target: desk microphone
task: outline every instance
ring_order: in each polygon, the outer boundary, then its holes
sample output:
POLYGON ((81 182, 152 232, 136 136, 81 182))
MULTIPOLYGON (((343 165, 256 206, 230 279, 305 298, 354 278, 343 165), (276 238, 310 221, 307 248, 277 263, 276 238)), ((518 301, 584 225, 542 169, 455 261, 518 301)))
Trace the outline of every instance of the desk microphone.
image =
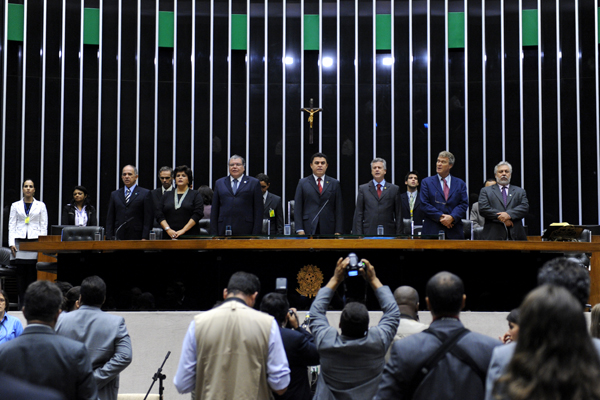
POLYGON ((316 229, 316 225, 314 225, 315 222, 318 217, 328 203, 329 201, 329 199, 326 200, 326 201, 315 216, 311 222, 311 236, 315 234, 316 229))
POLYGON ((114 237, 114 240, 119 240, 118 237, 118 231, 124 226, 130 222, 135 218, 133 217, 131 217, 124 222, 116 229, 114 237))

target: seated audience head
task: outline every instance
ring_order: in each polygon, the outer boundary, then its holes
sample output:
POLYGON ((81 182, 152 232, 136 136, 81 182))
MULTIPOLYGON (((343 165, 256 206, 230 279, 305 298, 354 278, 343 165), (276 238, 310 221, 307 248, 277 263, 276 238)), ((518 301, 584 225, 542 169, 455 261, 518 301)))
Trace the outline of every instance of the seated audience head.
POLYGON ((599 303, 595 305, 594 306, 591 311, 591 318, 590 333, 592 337, 600 339, 600 303, 599 303))
POLYGON ((589 271, 579 263, 576 259, 563 257, 559 257, 545 263, 538 273, 537 277, 538 285, 550 284, 563 287, 569 291, 574 296, 578 299, 582 307, 585 308, 590 295, 590 280, 589 271))
POLYGON ((174 172, 175 181, 177 186, 180 186, 181 181, 181 186, 185 186, 192 187, 193 179, 193 173, 191 169, 186 165, 182 165, 175 168, 173 174, 174 172), (187 177, 187 183, 185 178, 187 177))
POLYGON ((343 335, 353 339, 358 339, 366 336, 369 324, 369 316, 367 308, 364 304, 357 302, 351 302, 346 304, 346 305, 342 311, 340 319, 340 326, 342 334, 343 335))
POLYGON ((106 285, 104 281, 100 277, 96 276, 91 276, 84 279, 81 285, 80 291, 81 295, 81 304, 84 305, 96 307, 101 307, 104 303, 106 299, 106 285))
POLYGON ((59 288, 54 283, 47 281, 41 280, 31 283, 27 288, 24 299, 23 314, 29 324, 34 323, 42 323, 54 327, 59 314, 61 305, 63 300, 63 296, 59 288))
POLYGON ((508 322, 508 330, 500 339, 505 343, 515 342, 518 340, 519 328, 519 324, 520 310, 519 308, 515 308, 508 314, 506 318, 508 322))
POLYGON ((268 314, 273 316, 281 327, 286 323, 286 317, 289 310, 289 303, 286 296, 280 293, 269 293, 262 298, 260 306, 260 311, 268 314))
POLYGON ((394 292, 394 297, 399 308, 401 313, 410 315, 416 317, 419 307, 419 296, 417 291, 413 287, 407 286, 399 286, 394 292))
POLYGON ((248 306, 253 307, 260 289, 260 282, 257 276, 253 274, 241 271, 240 271, 233 274, 230 278, 227 287, 224 291, 224 298, 238 297, 244 300, 248 306))
POLYGON ((446 271, 442 271, 433 276, 428 282, 426 288, 426 300, 428 307, 434 318, 447 317, 457 317, 465 304, 466 297, 464 293, 464 285, 462 281, 458 276, 446 271))
POLYGON ((80 308, 80 286, 75 286, 68 291, 65 297, 65 301, 64 301, 62 310, 68 312, 74 311, 80 308))
POLYGON ((212 200, 214 192, 211 188, 205 185, 203 185, 198 188, 198 190, 203 197, 204 206, 205 205, 212 205, 212 200))
POLYGON ((500 392, 504 387, 508 398, 515 400, 520 399, 600 399, 600 360, 597 352, 587 331, 587 326, 579 300, 563 287, 545 284, 535 289, 527 295, 521 306, 519 338, 512 358, 505 373, 498 381, 495 390, 500 392))
POLYGON ((2 289, 0 289, 0 301, 1 299, 0 303, 0 320, 1 320, 6 312, 9 308, 10 302, 9 304, 9 299, 6 291, 2 289))

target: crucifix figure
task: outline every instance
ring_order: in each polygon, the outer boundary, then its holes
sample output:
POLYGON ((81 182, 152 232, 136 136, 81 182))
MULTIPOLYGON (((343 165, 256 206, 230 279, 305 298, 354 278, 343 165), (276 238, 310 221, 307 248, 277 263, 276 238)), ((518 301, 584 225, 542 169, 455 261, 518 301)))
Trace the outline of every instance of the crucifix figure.
POLYGON ((300 110, 309 113, 308 121, 309 123, 309 144, 313 144, 313 128, 314 114, 322 111, 322 109, 320 108, 313 108, 313 100, 311 97, 310 102, 310 107, 308 108, 303 108, 300 110))

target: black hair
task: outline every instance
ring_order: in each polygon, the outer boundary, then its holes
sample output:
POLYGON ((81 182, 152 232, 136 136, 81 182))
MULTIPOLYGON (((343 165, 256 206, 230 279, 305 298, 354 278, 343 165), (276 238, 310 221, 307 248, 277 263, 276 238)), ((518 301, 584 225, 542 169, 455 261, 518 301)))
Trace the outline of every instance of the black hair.
POLYGON ((506 318, 508 322, 519 325, 520 312, 520 308, 516 308, 512 310, 509 313, 506 318))
POLYGON ((404 182, 408 181, 410 175, 416 175, 420 183, 420 178, 419 173, 415 170, 411 171, 409 171, 405 176, 404 182))
POLYGON ((235 294, 242 293, 246 295, 252 295, 255 293, 260 292, 260 282, 257 276, 253 274, 241 271, 240 271, 233 274, 230 278, 227 286, 227 290, 228 294, 235 294))
POLYGON ((315 158, 319 157, 320 158, 324 158, 326 162, 327 163, 328 163, 328 159, 326 155, 322 153, 319 152, 312 155, 311 158, 310 164, 312 164, 315 158))
POLYGON ((214 193, 212 189, 206 185, 203 185, 198 188, 198 192, 203 196, 204 205, 212 205, 213 193, 214 193))
POLYGON ((432 313, 438 316, 453 316, 458 315, 462 307, 464 291, 464 285, 462 281, 458 276, 446 271, 442 271, 433 276, 428 282, 426 288, 426 294, 429 299, 430 308, 432 313))
POLYGON ((31 283, 27 288, 24 299, 23 313, 27 321, 32 321, 36 320, 49 323, 54 321, 59 311, 63 300, 63 296, 59 288, 53 283, 49 281, 41 280, 31 283))
POLYGON ((551 284, 563 287, 568 290, 571 294, 576 297, 584 308, 589 298, 590 290, 590 279, 589 272, 577 259, 563 257, 559 257, 545 263, 539 271, 537 276, 538 286, 546 284, 551 284))
POLYGON ((68 312, 73 311, 76 302, 79 300, 80 296, 80 291, 81 287, 79 286, 75 286, 69 290, 65 296, 65 298, 63 304, 62 310, 68 312))
POLYGON ((104 281, 100 277, 96 276, 91 276, 84 279, 82 283, 80 288, 81 300, 82 305, 96 306, 99 307, 104 303, 106 295, 106 285, 104 281))
POLYGON ((259 173, 256 177, 257 180, 264 182, 268 185, 270 185, 270 180, 269 176, 263 173, 259 173))
POLYGON ((278 293, 273 292, 266 295, 262 298, 260 306, 260 311, 264 312, 275 317, 280 326, 285 322, 287 314, 289 310, 289 303, 285 295, 278 293))
POLYGON ((193 177, 193 173, 191 169, 186 165, 182 165, 177 167, 176 167, 173 172, 173 176, 176 177, 177 173, 184 172, 187 177, 189 182, 188 186, 192 187, 193 177))
MULTIPOLYGON (((78 185, 73 188, 72 193, 76 192, 75 191, 75 190, 79 190, 84 193, 85 197, 83 203, 85 206, 92 204, 91 203, 88 196, 88 192, 86 188, 84 186, 78 185)), ((76 203, 73 197, 72 204, 76 203)))
POLYGON ((364 304, 357 302, 351 302, 346 304, 346 305, 342 311, 340 319, 340 326, 342 333, 342 335, 357 339, 365 336, 368 329, 369 321, 369 316, 367 308, 364 304))

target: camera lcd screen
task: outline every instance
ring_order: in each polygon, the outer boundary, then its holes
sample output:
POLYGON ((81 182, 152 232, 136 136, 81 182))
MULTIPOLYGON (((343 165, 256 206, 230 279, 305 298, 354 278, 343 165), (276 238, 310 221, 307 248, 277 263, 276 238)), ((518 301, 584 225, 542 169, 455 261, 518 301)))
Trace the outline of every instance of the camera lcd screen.
POLYGON ((357 276, 358 274, 358 270, 352 270, 348 271, 348 276, 357 276))

